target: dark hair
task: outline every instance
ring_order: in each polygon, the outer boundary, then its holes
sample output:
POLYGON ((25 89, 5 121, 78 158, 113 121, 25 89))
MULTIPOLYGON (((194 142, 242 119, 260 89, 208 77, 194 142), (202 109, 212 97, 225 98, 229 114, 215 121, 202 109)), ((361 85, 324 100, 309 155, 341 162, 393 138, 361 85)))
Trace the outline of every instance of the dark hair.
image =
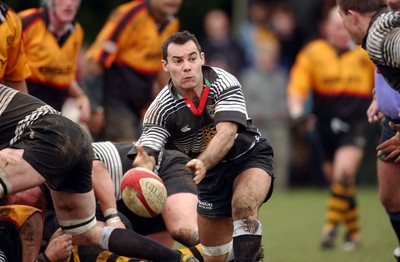
POLYGON ((362 14, 374 13, 383 7, 386 7, 386 0, 337 0, 337 4, 342 11, 347 14, 349 10, 353 10, 362 14))
POLYGON ((169 36, 164 42, 162 46, 162 56, 163 60, 167 61, 168 53, 168 46, 172 43, 179 44, 177 45, 182 45, 190 41, 194 42, 200 54, 202 52, 201 47, 197 39, 194 34, 190 33, 191 32, 184 30, 186 31, 177 32, 169 36))

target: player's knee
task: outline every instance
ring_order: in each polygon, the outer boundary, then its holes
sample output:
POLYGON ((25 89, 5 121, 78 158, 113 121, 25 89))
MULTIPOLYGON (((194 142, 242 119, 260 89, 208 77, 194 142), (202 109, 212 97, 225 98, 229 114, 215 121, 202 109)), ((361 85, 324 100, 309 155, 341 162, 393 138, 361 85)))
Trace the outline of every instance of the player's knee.
POLYGON ((176 229, 175 229, 170 232, 169 232, 172 238, 182 244, 189 247, 194 246, 199 243, 199 236, 198 229, 196 228, 186 228, 180 227, 176 229))
POLYGON ((235 202, 237 203, 233 203, 232 212, 232 216, 234 220, 244 219, 253 218, 257 217, 258 207, 254 204, 256 203, 242 203, 244 202, 239 203, 235 202))
POLYGON ((392 212, 398 212, 400 211, 398 208, 400 204, 400 195, 397 196, 397 197, 390 194, 380 192, 379 196, 380 200, 380 201, 387 211, 392 212))

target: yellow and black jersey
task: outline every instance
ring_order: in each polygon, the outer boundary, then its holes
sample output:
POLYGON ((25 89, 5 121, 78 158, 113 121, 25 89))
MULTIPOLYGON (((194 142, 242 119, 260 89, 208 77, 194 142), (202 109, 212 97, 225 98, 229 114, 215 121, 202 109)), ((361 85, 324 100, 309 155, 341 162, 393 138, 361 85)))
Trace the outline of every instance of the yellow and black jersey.
POLYGON ((179 30, 179 23, 177 19, 172 17, 160 25, 153 17, 146 1, 132 1, 122 5, 113 11, 94 43, 89 49, 86 57, 102 64, 105 68, 109 68, 114 63, 118 64, 123 67, 127 67, 141 74, 148 74, 153 75, 159 72, 162 68, 160 60, 162 59, 161 48, 163 41, 170 35, 179 30))
POLYGON ((22 41, 22 29, 21 20, 14 11, 9 8, 0 1, 0 32, 2 37, 2 41, 0 44, 0 80, 5 79, 9 81, 21 81, 26 79, 30 74, 30 72, 25 55, 24 48, 22 41))
POLYGON ((326 41, 321 39, 313 41, 300 51, 292 68, 290 74, 290 79, 287 91, 289 95, 294 95, 302 97, 306 99, 310 93, 313 95, 313 113, 322 118, 340 117, 344 119, 365 117, 365 113, 371 101, 374 84, 374 66, 365 50, 358 46, 352 49, 340 54, 326 41))
POLYGON ((23 30, 24 44, 28 61, 32 74, 29 78, 30 81, 40 83, 60 89, 68 88, 71 81, 75 79, 76 75, 78 54, 83 41, 83 30, 79 23, 75 22, 67 32, 63 39, 59 39, 49 30, 47 12, 45 9, 39 8, 37 9, 29 9, 19 13, 23 26, 23 30))

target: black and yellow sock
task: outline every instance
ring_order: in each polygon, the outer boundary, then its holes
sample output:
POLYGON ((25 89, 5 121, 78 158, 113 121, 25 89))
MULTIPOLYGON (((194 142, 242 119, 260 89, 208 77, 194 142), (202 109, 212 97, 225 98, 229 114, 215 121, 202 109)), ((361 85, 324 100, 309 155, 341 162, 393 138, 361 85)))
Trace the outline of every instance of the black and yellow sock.
POLYGON ((359 216, 359 212, 356 201, 355 200, 355 187, 353 186, 349 186, 347 191, 346 198, 349 204, 349 207, 345 214, 345 225, 347 233, 347 237, 346 235, 347 240, 360 240, 360 227, 359 216))
POLYGON ((344 221, 344 216, 349 207, 349 203, 346 196, 347 192, 347 188, 343 185, 339 183, 335 182, 331 186, 331 193, 329 197, 327 202, 328 208, 326 214, 326 222, 324 227, 324 231, 330 231, 335 229, 336 225, 344 221))
POLYGON ((202 249, 200 244, 197 245, 192 247, 188 247, 179 249, 177 250, 183 254, 186 254, 195 257, 200 262, 204 262, 202 249))

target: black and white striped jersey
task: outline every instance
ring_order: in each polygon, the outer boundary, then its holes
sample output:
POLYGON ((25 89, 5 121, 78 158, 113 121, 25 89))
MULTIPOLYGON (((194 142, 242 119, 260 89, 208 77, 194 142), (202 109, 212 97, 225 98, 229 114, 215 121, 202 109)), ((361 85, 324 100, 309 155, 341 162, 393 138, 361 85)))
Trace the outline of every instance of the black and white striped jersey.
POLYGON ((30 95, 24 94, 16 90, 0 84, 0 149, 3 149, 13 144, 19 140, 21 135, 25 128, 29 127, 34 121, 47 114, 60 114, 60 113, 40 100, 30 95))
POLYGON ((203 66, 203 75, 205 79, 205 83, 209 82, 210 86, 205 86, 200 104, 204 103, 204 109, 200 110, 200 105, 196 114, 190 103, 186 103, 184 98, 178 97, 171 82, 165 87, 161 91, 152 103, 145 114, 143 126, 143 132, 138 142, 143 146, 148 147, 158 152, 162 149, 167 142, 172 142, 176 148, 193 158, 205 150, 206 147, 216 133, 216 124, 220 122, 234 122, 239 124, 239 130, 235 140, 235 144, 227 154, 224 160, 234 159, 251 149, 260 136, 260 134, 249 118, 243 93, 240 83, 234 76, 222 69, 213 67, 203 66))
POLYGON ((368 52, 371 59, 389 84, 398 91, 400 91, 400 12, 390 12, 387 8, 383 8, 376 13, 372 18, 368 33, 364 41, 363 46, 368 52))
POLYGON ((132 160, 128 159, 126 155, 132 146, 132 143, 114 143, 106 141, 107 142, 96 142, 92 143, 94 154, 94 159, 102 161, 105 165, 110 175, 113 182, 116 200, 120 200, 122 197, 120 191, 120 185, 123 175, 128 169, 132 167, 132 160))

